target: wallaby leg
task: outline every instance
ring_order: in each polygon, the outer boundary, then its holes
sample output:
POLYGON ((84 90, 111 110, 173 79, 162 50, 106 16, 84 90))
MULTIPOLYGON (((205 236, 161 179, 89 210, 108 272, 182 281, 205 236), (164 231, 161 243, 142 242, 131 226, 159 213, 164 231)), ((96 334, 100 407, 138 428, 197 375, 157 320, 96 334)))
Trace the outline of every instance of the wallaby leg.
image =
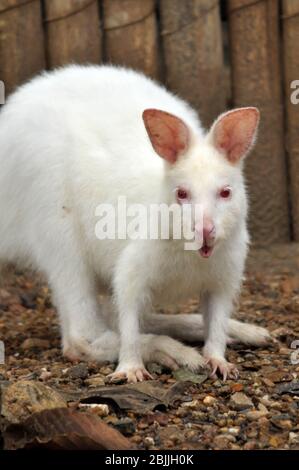
MULTIPOLYGON (((143 320, 143 330, 148 333, 165 334, 178 339, 188 342, 204 341, 204 331, 203 318, 201 314, 156 314, 147 314, 143 320)), ((257 326, 232 319, 229 319, 228 328, 229 341, 237 341, 246 344, 260 346, 268 343, 271 337, 267 329, 257 326)))

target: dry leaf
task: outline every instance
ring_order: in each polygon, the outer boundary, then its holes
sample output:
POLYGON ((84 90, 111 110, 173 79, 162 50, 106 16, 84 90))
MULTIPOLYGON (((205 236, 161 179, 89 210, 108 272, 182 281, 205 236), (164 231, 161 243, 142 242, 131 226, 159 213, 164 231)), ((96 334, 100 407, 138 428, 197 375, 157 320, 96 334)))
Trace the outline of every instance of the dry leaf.
POLYGON ((128 410, 143 414, 161 407, 165 409, 176 401, 181 401, 183 393, 190 384, 190 382, 180 382, 175 384, 167 390, 160 384, 154 381, 140 382, 142 383, 100 387, 91 389, 86 392, 78 392, 63 394, 67 401, 79 401, 83 403, 104 403, 113 404, 122 410, 128 410))

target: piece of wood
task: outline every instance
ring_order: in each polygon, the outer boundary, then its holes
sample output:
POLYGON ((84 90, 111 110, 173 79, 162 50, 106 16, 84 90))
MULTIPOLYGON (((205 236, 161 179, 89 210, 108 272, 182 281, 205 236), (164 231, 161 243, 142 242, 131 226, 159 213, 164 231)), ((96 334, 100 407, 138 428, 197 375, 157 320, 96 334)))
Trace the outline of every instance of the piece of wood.
POLYGON ((45 65, 43 32, 42 23, 41 6, 39 0, 0 0, 0 79, 4 82, 6 90, 6 96, 15 89, 15 87, 27 80, 42 70, 45 65))
POLYGON ((209 126, 218 115, 225 110, 227 90, 223 59, 222 33, 218 0, 160 0, 160 6, 162 30, 161 32, 163 45, 165 65, 166 81, 169 87, 185 99, 197 109, 199 113, 204 126, 209 126))
POLYGON ((97 0, 45 0, 45 12, 47 59, 48 65, 50 68, 64 65, 70 63, 100 63, 102 56, 102 46, 100 24, 100 16, 97 0))
POLYGON ((143 71, 145 74, 157 79, 160 75, 159 52, 157 34, 157 28, 155 12, 155 0, 104 0, 103 5, 104 17, 105 57, 106 61, 116 64, 125 65, 137 70, 143 71))
POLYGON ((280 58, 279 13, 277 0, 229 0, 228 6, 232 73, 233 102, 235 107, 248 106, 257 106, 261 113, 261 121, 257 144, 254 151, 250 155, 246 163, 246 175, 249 186, 250 212, 250 231, 252 239, 259 244, 288 241, 290 236, 290 222, 288 206, 286 168, 287 168, 284 144, 284 129, 281 84, 280 58))
POLYGON ((293 236, 296 241, 299 241, 299 101, 299 94, 298 90, 299 86, 299 55, 298 51, 299 41, 299 0, 283 0, 283 13, 282 17, 283 21, 283 51, 285 79, 285 98, 287 129, 287 139, 286 139, 288 155, 290 184, 293 236), (291 83, 297 79, 296 89, 291 88, 291 83), (294 92, 295 96, 291 99, 294 92))

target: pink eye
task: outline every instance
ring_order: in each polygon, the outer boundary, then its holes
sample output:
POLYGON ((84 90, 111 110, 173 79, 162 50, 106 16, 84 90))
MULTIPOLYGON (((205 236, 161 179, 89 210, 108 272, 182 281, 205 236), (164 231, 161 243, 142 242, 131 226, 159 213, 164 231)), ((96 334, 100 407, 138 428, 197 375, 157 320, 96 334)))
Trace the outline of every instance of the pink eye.
POLYGON ((226 199, 228 199, 231 195, 231 189, 228 187, 224 187, 226 188, 221 189, 220 193, 219 193, 221 198, 226 199))
POLYGON ((176 194, 178 200, 184 200, 188 199, 189 196, 187 191, 186 190, 182 188, 178 188, 176 194))

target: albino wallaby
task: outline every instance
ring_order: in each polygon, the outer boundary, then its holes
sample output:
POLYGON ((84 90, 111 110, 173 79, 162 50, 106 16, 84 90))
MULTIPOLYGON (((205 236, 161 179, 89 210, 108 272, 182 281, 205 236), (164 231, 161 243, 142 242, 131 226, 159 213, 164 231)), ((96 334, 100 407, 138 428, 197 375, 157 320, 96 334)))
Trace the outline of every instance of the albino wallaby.
POLYGON ((144 365, 150 361, 159 362, 171 368, 183 366, 194 370, 208 364, 214 375, 218 370, 224 377, 236 375, 236 367, 225 360, 226 341, 235 339, 256 345, 265 343, 269 337, 267 330, 230 319, 234 301, 239 290, 247 251, 248 235, 246 226, 247 200, 242 173, 243 161, 254 143, 259 119, 258 109, 251 107, 238 109, 222 114, 207 133, 203 130, 196 114, 186 103, 143 75, 127 69, 110 66, 71 66, 38 76, 12 94, 0 114, 0 262, 16 262, 39 269, 47 275, 60 318, 64 354, 71 358, 88 358, 93 360, 119 362, 111 380, 122 378, 132 382, 150 378, 144 365), (203 222, 194 219, 194 231, 202 240, 197 250, 184 250, 184 240, 170 239, 98 239, 95 234, 96 208, 101 203, 116 205, 120 195, 125 196, 128 204, 137 203, 145 205, 178 203, 182 206, 200 204, 203 212, 203 222), (161 315, 153 312, 153 306, 178 302, 201 295, 203 315, 161 315), (205 340, 203 355, 167 335, 187 341, 205 340), (98 302, 98 292, 105 292, 111 300, 109 310, 98 302))

